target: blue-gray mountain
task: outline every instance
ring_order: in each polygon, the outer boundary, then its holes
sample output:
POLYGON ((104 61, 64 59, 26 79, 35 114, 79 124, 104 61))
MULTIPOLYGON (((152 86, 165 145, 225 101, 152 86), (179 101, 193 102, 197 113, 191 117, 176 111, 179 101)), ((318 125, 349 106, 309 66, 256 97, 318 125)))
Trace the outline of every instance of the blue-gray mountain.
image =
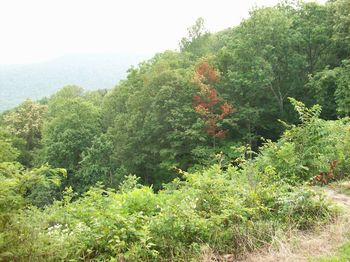
POLYGON ((147 55, 96 54, 74 55, 64 56, 50 61, 33 64, 19 65, 0 65, 0 112, 13 107, 20 103, 28 97, 34 100, 49 96, 65 85, 77 85, 89 90, 104 88, 110 88, 117 84, 119 80, 125 78, 127 69, 132 65, 135 65, 147 57, 147 55))

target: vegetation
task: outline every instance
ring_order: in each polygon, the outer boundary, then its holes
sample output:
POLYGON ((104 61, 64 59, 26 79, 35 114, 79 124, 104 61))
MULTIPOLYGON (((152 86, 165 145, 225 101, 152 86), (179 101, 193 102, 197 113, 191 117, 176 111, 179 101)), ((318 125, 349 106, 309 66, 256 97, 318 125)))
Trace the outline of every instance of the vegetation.
POLYGON ((330 185, 330 187, 336 190, 336 191, 350 196, 350 182, 347 180, 343 180, 345 181, 340 180, 340 181, 335 182, 330 185))
POLYGON ((34 102, 30 100, 0 115, 0 261, 80 261, 88 260, 107 261, 179 261, 198 260, 209 251, 216 255, 230 254, 237 257, 271 242, 278 233, 288 229, 308 230, 317 225, 331 221, 336 214, 331 204, 321 195, 310 190, 309 184, 325 184, 348 176, 350 169, 350 89, 349 68, 350 54, 348 1, 334 0, 325 4, 284 2, 274 7, 254 9, 249 17, 238 26, 214 34, 208 33, 201 18, 189 30, 189 34, 181 40, 180 51, 166 51, 128 70, 128 77, 111 90, 86 91, 78 86, 66 86, 49 98, 34 102))
POLYGON ((339 248, 339 249, 336 256, 325 258, 323 258, 316 261, 320 262, 345 262, 349 260, 350 258, 350 243, 348 243, 339 248))

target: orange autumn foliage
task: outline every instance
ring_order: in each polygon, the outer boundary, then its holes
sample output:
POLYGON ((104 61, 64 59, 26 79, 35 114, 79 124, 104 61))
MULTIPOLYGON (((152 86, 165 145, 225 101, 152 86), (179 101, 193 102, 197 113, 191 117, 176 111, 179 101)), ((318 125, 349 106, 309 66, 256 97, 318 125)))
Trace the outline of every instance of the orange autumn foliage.
POLYGON ((222 120, 234 111, 232 106, 222 98, 220 98, 216 89, 211 85, 219 79, 219 74, 206 60, 197 66, 193 79, 193 82, 198 86, 199 90, 198 95, 193 96, 193 104, 195 111, 203 117, 206 121, 206 127, 205 129, 207 134, 213 137, 220 138, 225 138, 227 131, 219 128, 218 125, 218 121, 222 120))

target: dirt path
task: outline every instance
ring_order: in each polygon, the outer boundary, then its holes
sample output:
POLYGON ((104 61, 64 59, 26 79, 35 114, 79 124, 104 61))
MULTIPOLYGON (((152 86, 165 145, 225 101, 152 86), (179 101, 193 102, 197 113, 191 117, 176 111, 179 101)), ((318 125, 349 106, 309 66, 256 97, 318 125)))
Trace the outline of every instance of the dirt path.
POLYGON ((350 209, 350 196, 340 193, 336 192, 334 189, 326 188, 324 190, 325 194, 326 192, 327 197, 331 199, 341 206, 343 206, 346 208, 350 209))
POLYGON ((292 232, 282 233, 286 235, 284 240, 276 239, 276 241, 269 249, 249 255, 244 261, 247 262, 264 262, 281 261, 286 262, 305 261, 309 261, 314 258, 326 256, 334 255, 337 248, 347 241, 350 234, 350 197, 344 194, 339 193, 329 188, 315 189, 317 190, 321 190, 325 193, 326 197, 335 202, 341 207, 343 211, 335 221, 327 225, 322 227, 311 233, 292 232))

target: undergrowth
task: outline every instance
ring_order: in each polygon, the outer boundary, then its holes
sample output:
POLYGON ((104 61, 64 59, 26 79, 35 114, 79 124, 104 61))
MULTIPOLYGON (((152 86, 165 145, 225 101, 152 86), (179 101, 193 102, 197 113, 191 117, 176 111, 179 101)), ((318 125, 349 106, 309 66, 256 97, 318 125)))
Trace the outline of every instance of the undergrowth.
POLYGON ((190 173, 179 171, 179 177, 167 184, 158 192, 154 192, 153 188, 139 184, 136 176, 128 176, 122 185, 117 189, 107 189, 98 184, 78 199, 72 189, 67 188, 55 202, 48 198, 51 191, 56 192, 55 182, 58 175, 63 170, 51 170, 47 167, 35 171, 27 170, 16 171, 16 164, 4 163, 0 164, 0 207, 1 211, 0 256, 1 261, 182 261, 197 260, 210 250, 216 255, 232 254, 234 259, 274 241, 276 234, 290 230, 309 230, 318 225, 326 223, 336 215, 330 203, 321 195, 311 190, 309 185, 315 183, 314 177, 321 173, 333 174, 334 179, 347 176, 350 165, 350 132, 348 120, 325 121, 318 118, 320 110, 317 106, 309 109, 299 102, 292 101, 299 112, 302 123, 298 126, 287 126, 287 130, 280 140, 276 142, 267 141, 255 159, 247 158, 243 155, 233 164, 225 165, 217 164, 199 171, 190 173), (336 168, 329 170, 329 162, 337 163, 336 168), (45 194, 37 194, 43 187, 45 194))

